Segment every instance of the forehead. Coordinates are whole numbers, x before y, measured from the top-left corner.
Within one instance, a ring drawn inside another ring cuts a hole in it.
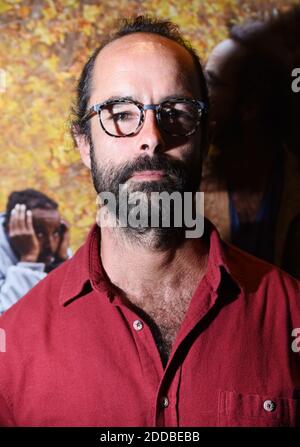
[[[115,40],[103,48],[96,59],[93,74],[91,97],[96,96],[98,100],[105,100],[108,95],[131,94],[124,90],[140,90],[142,86],[151,93],[169,93],[175,89],[189,90],[191,95],[199,94],[199,81],[195,67],[195,63],[190,53],[183,47],[176,42],[158,35],[143,33],[135,33]]]
[[[33,220],[35,224],[57,225],[59,225],[60,221],[60,215],[58,211],[53,209],[49,209],[35,208],[37,209],[32,209]]]

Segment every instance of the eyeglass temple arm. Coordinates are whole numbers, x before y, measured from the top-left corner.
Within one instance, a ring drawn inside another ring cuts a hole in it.
[[[92,106],[86,113],[82,118],[81,121],[85,121],[90,119],[91,118],[96,114],[99,112],[100,108],[100,104],[95,104],[97,105]]]
[[[201,110],[201,112],[205,113],[208,112],[208,104],[207,106],[206,102],[200,100],[196,100],[197,104],[200,106]]]

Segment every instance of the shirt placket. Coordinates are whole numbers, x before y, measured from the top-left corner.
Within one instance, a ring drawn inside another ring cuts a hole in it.
[[[179,426],[179,414],[178,401],[180,393],[180,384],[182,367],[184,356],[179,348],[185,339],[200,321],[214,305],[218,294],[207,282],[204,277],[201,285],[196,294],[192,297],[191,305],[184,320],[171,354],[169,361],[165,369],[163,367],[158,348],[151,330],[147,323],[138,315],[126,306],[118,298],[115,302],[119,307],[131,328],[132,335],[138,348],[140,362],[143,370],[144,386],[153,403],[149,417],[149,425],[161,427],[168,426],[174,427]]]
[[[204,279],[201,287],[198,291],[197,296],[193,297],[191,306],[180,330],[178,338],[175,343],[172,353],[158,389],[156,401],[155,419],[153,425],[161,427],[166,426],[174,427],[179,426],[179,422],[180,410],[178,401],[180,397],[180,385],[182,377],[182,367],[185,355],[180,348],[185,339],[195,327],[205,316],[214,305],[218,296],[217,290],[212,290]]]
[[[178,396],[181,373],[182,368],[179,366],[173,375],[172,379],[169,383],[169,387],[167,389],[162,386],[159,387],[158,393],[156,397],[156,401],[155,416],[153,423],[154,426],[162,427],[166,426],[171,427],[176,427],[179,425],[178,414]]]
[[[155,406],[157,390],[162,379],[164,371],[159,352],[151,330],[147,323],[138,315],[130,309],[124,305],[120,305],[119,308],[126,319],[130,328],[138,350],[139,359],[143,373],[143,381],[144,388],[151,397],[151,402],[153,402],[151,409],[151,414],[149,414],[149,425],[152,425],[152,421],[155,420]]]

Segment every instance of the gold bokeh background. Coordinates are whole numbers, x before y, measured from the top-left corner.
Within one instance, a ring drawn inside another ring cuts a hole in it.
[[[83,241],[89,227],[95,219],[96,208],[95,195],[90,179],[89,171],[83,166],[69,134],[70,112],[77,80],[84,64],[93,50],[101,41],[102,36],[110,31],[118,19],[138,14],[147,14],[170,19],[179,25],[185,37],[190,40],[204,62],[213,47],[227,36],[227,28],[230,23],[241,22],[250,17],[263,17],[296,4],[300,0],[271,0],[265,1],[211,0],[120,0],[84,1],[0,0],[0,66],[1,74],[5,73],[5,89],[0,89],[0,209],[4,211],[8,195],[11,191],[31,187],[41,190],[59,202],[60,209],[63,215],[71,224],[72,249],[76,249]]]

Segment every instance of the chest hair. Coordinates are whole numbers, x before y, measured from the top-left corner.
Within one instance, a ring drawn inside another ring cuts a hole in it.
[[[164,366],[166,364],[176,337],[187,311],[194,291],[194,287],[190,287],[186,289],[178,291],[170,288],[166,288],[159,293],[153,294],[146,294],[141,297],[137,298],[133,296],[128,297],[137,311],[149,325],[151,329],[159,351]]]

